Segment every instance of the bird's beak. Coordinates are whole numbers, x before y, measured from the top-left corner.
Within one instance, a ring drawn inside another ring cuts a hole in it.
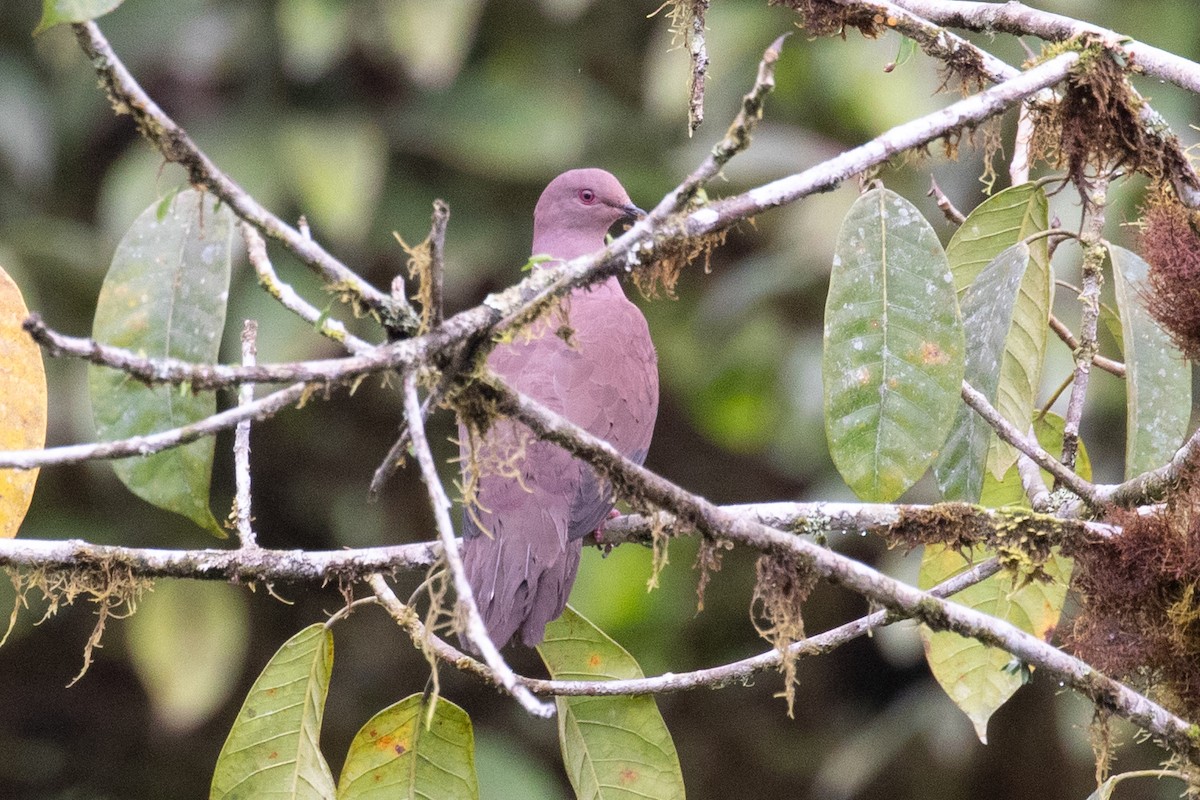
[[[631,203],[627,203],[618,208],[624,212],[624,218],[630,220],[636,220],[646,216],[647,212]]]

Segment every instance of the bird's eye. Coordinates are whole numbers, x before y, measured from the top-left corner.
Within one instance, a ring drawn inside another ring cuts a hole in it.
[[[580,201],[586,205],[590,205],[594,203],[596,199],[596,196],[594,191],[590,189],[581,189],[578,194]]]

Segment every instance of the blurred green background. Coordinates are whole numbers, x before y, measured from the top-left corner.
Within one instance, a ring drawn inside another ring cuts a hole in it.
[[[515,280],[528,254],[532,208],[544,183],[565,168],[599,165],[619,175],[636,203],[648,208],[696,165],[729,124],[766,44],[796,23],[794,12],[755,0],[717,0],[710,13],[707,121],[691,140],[685,133],[687,63],[655,1],[611,4],[592,0],[269,0],[129,0],[100,25],[142,85],[230,175],[285,219],[306,214],[317,238],[381,288],[405,263],[390,233],[421,240],[435,196],[450,203],[447,296],[454,311]],[[254,676],[285,638],[340,607],[339,592],[287,586],[247,587],[163,581],[130,619],[111,622],[89,674],[68,690],[95,618],[87,606],[69,608],[34,628],[43,606],[33,603],[0,653],[0,798],[205,798],[216,753]],[[1088,704],[1039,675],[993,718],[986,748],[927,675],[915,630],[905,624],[800,664],[795,720],[786,718],[779,676],[763,674],[753,684],[659,698],[693,798],[1084,798],[1093,786]],[[839,221],[858,189],[850,184],[738,226],[705,275],[697,264],[680,283],[679,298],[643,302],[660,355],[664,397],[648,467],[717,502],[853,499],[829,463],[821,414],[819,354],[826,276]],[[0,263],[54,328],[85,336],[115,242],[140,211],[184,181],[109,106],[68,29],[30,38],[41,9],[33,0],[4,0],[0,36]],[[422,540],[433,536],[421,486],[411,472],[396,476],[380,503],[367,503],[366,484],[396,435],[401,407],[395,392],[374,382],[256,427],[253,443],[256,529],[266,547],[336,548]],[[788,42],[756,141],[709,190],[718,196],[797,171],[950,101],[932,64],[920,53],[887,75],[899,38],[809,40],[800,32]],[[695,541],[675,541],[660,590],[648,595],[649,551],[627,545],[606,559],[587,551],[572,601],[655,673],[713,665],[763,651],[747,617],[754,558],[734,551],[708,589],[705,612],[695,614]],[[201,530],[132,498],[104,464],[44,470],[22,536],[159,547],[205,547],[214,544]],[[335,628],[337,657],[322,743],[336,775],[351,736],[374,711],[425,686],[428,668],[382,612],[368,608]],[[568,797],[552,723],[532,719],[490,689],[446,669],[441,686],[474,718],[483,798]],[[1082,17],[1191,58],[1200,57],[1200,19],[1191,0],[1062,0],[1038,6]],[[259,321],[261,362],[334,355],[337,351],[264,295],[242,264],[231,289],[230,334],[249,316]],[[899,159],[879,176],[921,207],[945,240],[953,230],[925,195],[931,174],[964,211],[982,199],[980,153],[947,163],[935,145],[929,157]],[[1084,432],[1100,481],[1121,478],[1123,386],[1097,372]],[[83,366],[50,360],[51,445],[93,439]],[[1197,100],[1174,87],[1139,79],[1139,85],[1187,143],[1196,141]],[[839,590],[821,586],[807,606],[807,628],[813,633],[864,613],[865,603]],[[832,545],[901,576],[913,577],[918,561],[858,537]],[[1132,246],[1137,185],[1110,191],[1109,237]],[[230,437],[221,436],[214,488],[214,512],[223,517],[232,496]],[[314,278],[275,248],[276,268],[320,307],[329,303]],[[1152,766],[1160,752],[1131,742],[1119,752],[1118,769]],[[1052,341],[1048,388],[1070,370],[1067,349]],[[1025,57],[1014,39],[976,40],[1013,64]],[[1077,201],[1068,190],[1052,200],[1065,227],[1078,224]],[[1175,797],[1176,785],[1123,787],[1125,797]],[[453,420],[441,413],[432,431],[448,459]],[[515,649],[516,667],[538,674],[536,657]],[[1059,291],[1059,314],[1077,319],[1070,292]],[[1070,253],[1055,260],[1059,276],[1076,279]],[[933,499],[924,482],[907,499]],[[236,336],[227,334],[227,360],[235,359]]]

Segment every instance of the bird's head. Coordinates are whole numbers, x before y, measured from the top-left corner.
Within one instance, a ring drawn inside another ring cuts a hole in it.
[[[557,259],[571,259],[597,250],[603,246],[607,232],[617,221],[643,216],[644,212],[632,203],[626,191],[614,176],[602,169],[588,168],[568,171],[555,178],[542,193],[535,208],[533,253],[549,255]]]

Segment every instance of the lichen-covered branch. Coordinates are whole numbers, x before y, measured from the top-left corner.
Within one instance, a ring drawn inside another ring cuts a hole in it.
[[[1098,324],[1100,308],[1100,294],[1103,281],[1103,266],[1107,253],[1102,237],[1105,218],[1107,179],[1097,176],[1084,184],[1083,220],[1080,235],[1084,250],[1081,270],[1083,288],[1079,295],[1081,307],[1080,339],[1078,348],[1074,348],[1075,367],[1068,404],[1064,418],[1062,464],[1073,471],[1079,443],[1079,432],[1087,389],[1089,385],[1092,363],[1098,351]]]
[[[895,613],[918,620],[936,630],[948,630],[1004,650],[1028,664],[1044,670],[1102,706],[1140,726],[1178,754],[1200,762],[1200,744],[1192,734],[1192,725],[1126,686],[1103,675],[1081,661],[1006,622],[920,591],[858,562],[803,539],[744,517],[734,516],[621,456],[613,447],[518,392],[493,375],[478,390],[486,393],[499,411],[522,422],[538,437],[558,444],[603,472],[625,496],[634,497],[672,512],[680,522],[702,533],[768,553],[785,553],[826,580],[845,587]]]
[[[1064,79],[1078,61],[1079,53],[1065,52],[1007,81],[954,103],[938,111],[895,127],[872,140],[800,173],[777,180],[691,212],[684,222],[689,235],[697,236],[726,228],[735,222],[815,193],[831,190],[844,181],[890,159],[901,152],[927,144],[953,132],[973,127],[1001,113],[1039,90],[1053,85]]]

